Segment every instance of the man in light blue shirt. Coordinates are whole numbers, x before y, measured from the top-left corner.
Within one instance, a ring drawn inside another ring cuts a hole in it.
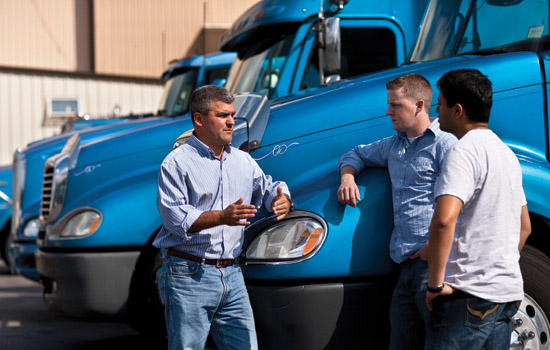
[[[445,154],[456,140],[455,136],[440,131],[438,120],[431,120],[428,115],[433,92],[428,81],[418,74],[407,74],[393,79],[387,83],[388,107],[387,113],[390,117],[397,134],[370,144],[357,146],[342,157],[339,163],[342,184],[338,190],[338,198],[341,203],[356,207],[356,201],[360,200],[359,190],[355,182],[355,176],[367,166],[388,168],[392,186],[392,199],[394,211],[394,227],[390,241],[390,255],[393,261],[400,264],[400,275],[393,294],[390,310],[390,320],[391,326],[390,349],[413,349],[424,340],[416,338],[421,334],[420,328],[427,325],[430,314],[425,305],[427,274],[427,248],[429,225],[434,209],[433,189]]]
[[[252,311],[240,267],[235,263],[242,250],[244,228],[262,205],[282,219],[290,210],[290,194],[285,183],[272,181],[271,177],[264,173],[250,155],[231,146],[235,112],[232,95],[223,87],[208,85],[193,91],[190,102],[190,110],[194,126],[194,133],[187,143],[172,151],[163,161],[159,174],[158,197],[157,202],[163,225],[153,244],[166,252],[163,257],[163,268],[158,280],[159,292],[165,308],[169,349],[203,349],[210,331],[218,349],[258,349]]]

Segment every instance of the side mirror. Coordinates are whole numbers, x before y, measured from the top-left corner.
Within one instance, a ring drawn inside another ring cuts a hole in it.
[[[341,80],[341,79],[340,75],[336,74],[328,76],[325,79],[325,84],[328,85],[335,83]]]
[[[340,23],[340,18],[335,17],[331,17],[323,20],[324,36],[324,41],[325,45],[324,50],[324,64],[323,69],[329,73],[338,72],[341,68],[341,46]]]

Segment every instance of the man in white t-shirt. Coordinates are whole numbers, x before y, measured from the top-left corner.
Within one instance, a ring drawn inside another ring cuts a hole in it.
[[[438,81],[439,93],[437,109],[442,130],[452,132],[459,140],[446,155],[440,175],[435,186],[436,208],[430,225],[428,276],[426,303],[432,314],[430,328],[427,334],[426,349],[509,349],[512,327],[511,320],[523,298],[523,283],[519,263],[520,252],[531,230],[525,195],[523,191],[521,169],[515,154],[487,127],[492,103],[492,85],[487,77],[475,69],[466,69],[448,72]]]

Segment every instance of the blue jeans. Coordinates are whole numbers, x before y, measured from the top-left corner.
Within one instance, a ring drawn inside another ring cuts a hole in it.
[[[240,266],[236,265],[220,268],[210,265],[205,265],[164,254],[163,261],[163,266],[158,276],[159,295],[165,307],[165,315],[168,334],[168,349],[190,349],[203,350],[210,332],[218,350],[230,350],[257,349],[257,340],[252,310]]]
[[[390,309],[390,322],[391,326],[390,341],[390,350],[398,350],[417,349],[424,343],[424,332],[429,322],[431,315],[425,304],[428,269],[427,262],[419,258],[414,260],[407,260],[400,264],[400,271],[398,280],[394,289]]]
[[[458,291],[448,296],[438,297],[433,300],[433,310],[430,331],[427,337],[426,348],[437,350],[441,349],[450,350],[470,349],[475,350],[481,349],[486,350],[508,350],[510,346],[511,333],[513,328],[511,320],[518,309],[519,302],[495,303]]]

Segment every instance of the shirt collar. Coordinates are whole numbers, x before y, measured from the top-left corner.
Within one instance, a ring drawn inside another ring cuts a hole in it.
[[[440,129],[439,122],[438,118],[430,118],[431,122],[431,123],[428,127],[419,137],[425,136],[426,134],[431,133],[435,136],[437,136],[442,132]],[[399,137],[405,138],[406,140],[407,136],[406,133],[401,131],[398,131],[397,133]]]
[[[213,150],[196,137],[194,132],[193,132],[188,142],[189,145],[198,150],[199,154],[207,156],[213,157],[215,158],[216,156]],[[232,144],[228,143],[224,148],[224,152],[231,153]]]

